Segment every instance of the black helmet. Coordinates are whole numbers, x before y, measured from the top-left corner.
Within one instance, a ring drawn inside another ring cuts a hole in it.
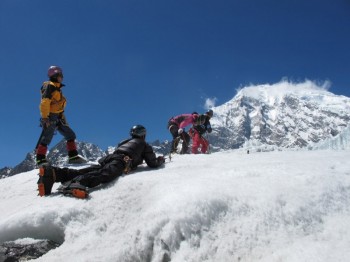
[[[211,118],[213,115],[213,111],[214,110],[210,109],[206,112],[206,116],[207,115]]]
[[[146,128],[144,126],[140,125],[137,125],[133,126],[130,130],[130,136],[134,137],[138,137],[143,138],[146,136]]]
[[[198,115],[198,116],[195,120],[194,124],[197,125],[202,125],[204,124],[206,119],[206,115],[200,114],[202,115]]]

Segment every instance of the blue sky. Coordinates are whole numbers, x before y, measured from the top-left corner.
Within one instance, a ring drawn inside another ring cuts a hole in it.
[[[216,98],[217,105],[225,103],[235,95],[237,88],[250,84],[275,83],[286,77],[294,81],[312,80],[321,81],[329,80],[332,84],[330,91],[336,94],[350,96],[350,2],[346,0],[296,0],[292,1],[262,0],[210,0],[64,0],[60,1],[42,0],[0,0],[0,45],[1,133],[0,167],[17,165],[34,147],[40,134],[39,121],[40,86],[46,80],[47,68],[51,65],[60,65],[64,71],[64,93],[68,100],[66,114],[68,121],[80,140],[93,143],[105,149],[110,145],[114,145],[127,136],[131,125],[144,124],[148,130],[148,141],[172,138],[165,127],[170,116],[195,111],[204,112],[206,98]],[[58,142],[62,138],[58,133],[50,146]]]

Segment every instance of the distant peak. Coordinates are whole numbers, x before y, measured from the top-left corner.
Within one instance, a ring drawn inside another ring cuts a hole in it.
[[[331,93],[327,91],[331,85],[329,81],[325,81],[322,83],[316,83],[315,81],[307,80],[303,82],[297,83],[284,79],[279,82],[274,84],[269,84],[251,85],[238,90],[237,96],[243,96],[248,97],[259,100],[271,100],[273,97],[273,100],[279,100],[288,95],[292,94],[300,96],[331,95]]]

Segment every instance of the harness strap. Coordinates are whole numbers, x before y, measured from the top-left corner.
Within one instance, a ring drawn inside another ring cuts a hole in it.
[[[125,155],[124,154],[123,160],[125,164],[125,167],[123,171],[124,174],[128,174],[131,170],[132,166],[131,167],[132,161],[132,160],[129,156]]]

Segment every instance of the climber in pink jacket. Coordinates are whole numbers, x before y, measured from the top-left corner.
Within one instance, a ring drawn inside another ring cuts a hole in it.
[[[185,132],[184,128],[189,125],[201,125],[203,124],[205,120],[205,116],[204,115],[200,115],[196,113],[191,113],[193,114],[183,114],[170,118],[168,122],[168,128],[173,138],[171,146],[171,153],[176,152],[178,144],[180,139],[184,142],[182,142],[182,147],[180,153],[181,154],[187,154],[188,152],[190,137],[187,132]]]

